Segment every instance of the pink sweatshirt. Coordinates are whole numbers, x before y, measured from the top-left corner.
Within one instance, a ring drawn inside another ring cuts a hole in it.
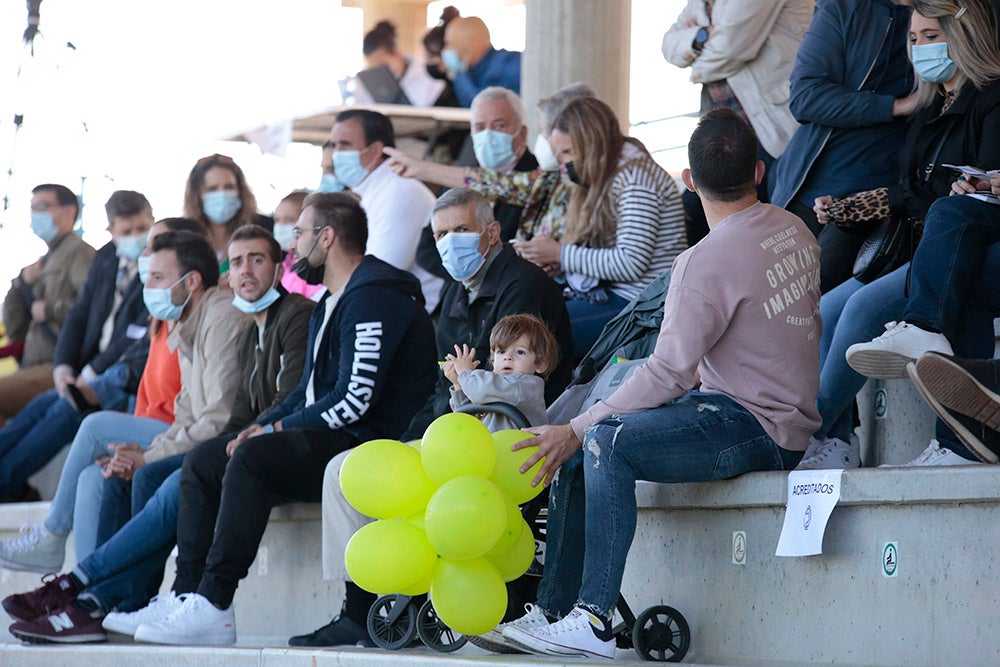
[[[700,372],[702,391],[727,395],[751,412],[779,446],[792,451],[805,451],[810,436],[822,423],[815,406],[819,385],[819,340],[822,327],[819,314],[819,249],[813,236],[799,218],[772,205],[757,203],[724,219],[698,244],[684,252],[675,261],[665,305],[665,315],[653,354],[613,395],[570,421],[580,440],[588,427],[613,414],[629,413],[657,407],[683,395],[695,386],[695,371]]]

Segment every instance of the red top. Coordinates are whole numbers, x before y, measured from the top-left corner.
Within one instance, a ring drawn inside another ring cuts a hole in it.
[[[169,424],[173,423],[175,401],[181,387],[181,378],[177,351],[171,352],[166,344],[168,333],[166,323],[162,322],[151,340],[146,366],[139,384],[134,415],[157,419]]]

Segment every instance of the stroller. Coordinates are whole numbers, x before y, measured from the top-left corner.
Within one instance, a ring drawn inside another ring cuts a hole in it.
[[[663,316],[663,303],[669,283],[669,271],[652,282],[615,317],[605,327],[598,341],[577,366],[571,384],[548,409],[549,422],[564,423],[598,401],[610,395],[653,350]],[[452,652],[464,646],[469,638],[452,630],[437,617],[430,600],[398,594],[379,597],[369,611],[367,627],[373,643],[383,648],[393,650],[409,646],[417,636],[426,646],[441,652]],[[636,616],[621,594],[616,607],[620,621],[612,628],[618,648],[633,648],[642,660],[680,663],[690,647],[690,629],[686,620],[678,610],[666,605],[654,605]],[[522,514],[533,531],[536,543],[536,561],[525,575],[508,585],[512,594],[530,600],[540,578],[544,557],[547,493],[542,493],[522,508]],[[465,406],[461,411],[475,415],[490,413],[504,416],[521,428],[529,426],[527,419],[513,405],[497,404]]]

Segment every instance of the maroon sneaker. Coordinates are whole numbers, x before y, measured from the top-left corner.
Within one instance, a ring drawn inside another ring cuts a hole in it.
[[[27,593],[11,595],[3,599],[0,603],[8,614],[17,621],[31,621],[53,610],[62,608],[74,600],[78,592],[73,582],[68,574],[60,575],[49,574],[42,578],[43,586]]]
[[[79,643],[102,642],[107,640],[107,634],[102,625],[103,613],[85,611],[76,604],[71,603],[46,615],[40,616],[32,621],[23,621],[12,624],[9,628],[9,632],[20,640],[30,643]]]

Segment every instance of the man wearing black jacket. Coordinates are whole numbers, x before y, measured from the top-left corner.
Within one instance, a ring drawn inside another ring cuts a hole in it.
[[[307,197],[294,231],[303,274],[309,279],[320,268],[329,293],[318,304],[311,319],[305,368],[299,386],[277,409],[261,417],[224,448],[206,443],[189,453],[181,472],[177,572],[173,592],[188,595],[179,609],[158,623],[139,625],[135,640],[174,644],[233,644],[236,639],[232,602],[237,585],[253,562],[272,507],[282,501],[320,501],[324,466],[336,454],[371,439],[398,437],[432,390],[435,368],[433,327],[424,309],[419,283],[414,277],[364,253],[367,239],[366,215],[352,195],[340,193],[315,193]]]

